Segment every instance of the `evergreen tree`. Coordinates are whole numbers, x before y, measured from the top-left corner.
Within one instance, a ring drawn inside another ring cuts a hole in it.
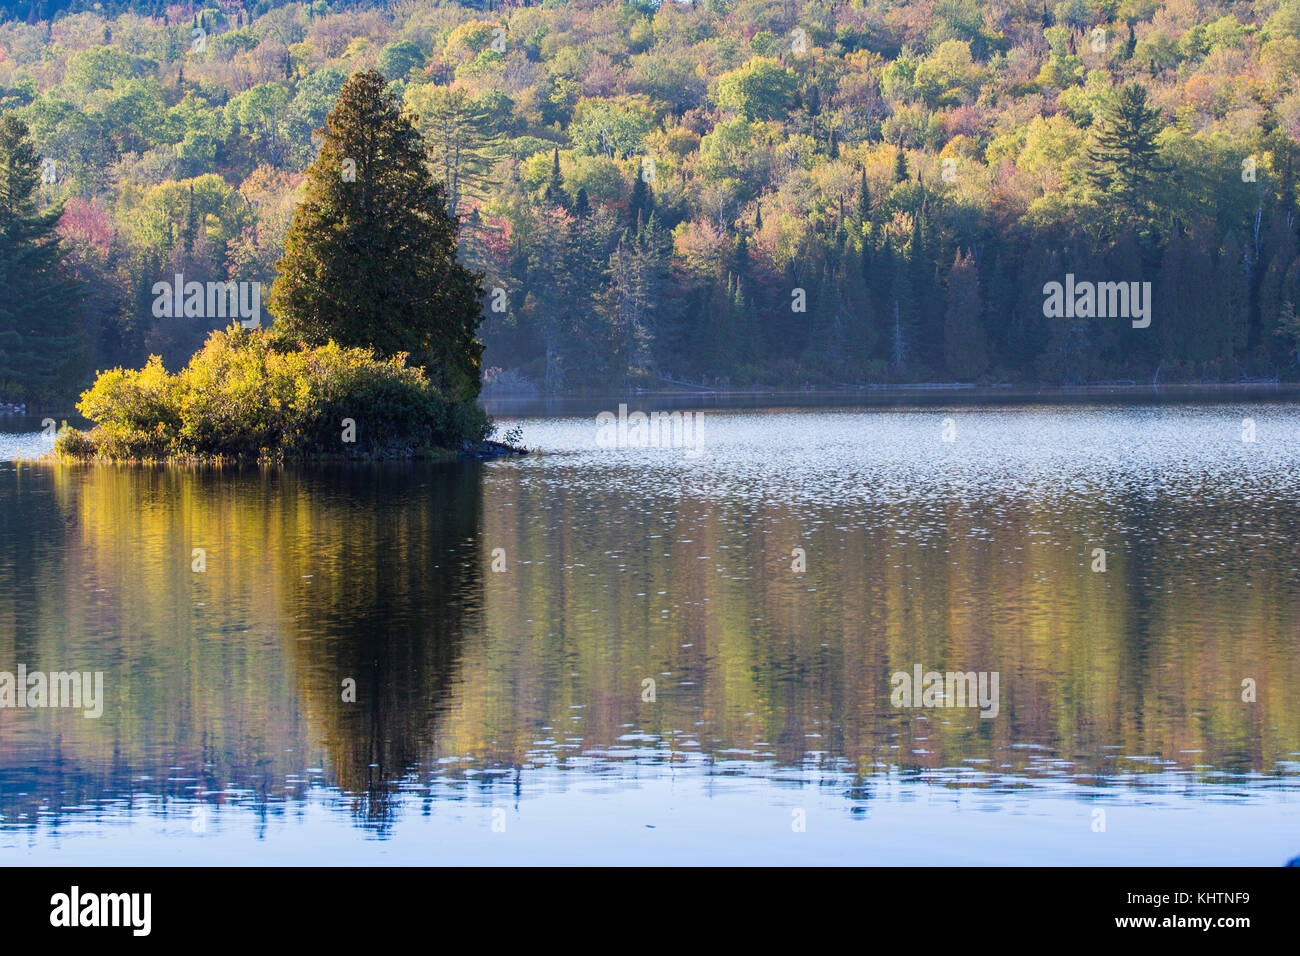
[[[870,256],[872,270],[866,274],[869,295],[876,308],[877,327],[882,331],[873,353],[873,357],[891,361],[889,342],[893,327],[895,262],[891,236],[887,232],[879,251],[864,241],[863,256]]]
[[[408,97],[408,101],[419,111],[419,126],[435,171],[444,186],[450,213],[457,214],[465,197],[484,198],[487,194],[501,138],[495,130],[488,109],[458,88],[451,89],[427,84]]]
[[[1013,368],[1027,369],[1032,366],[1048,347],[1057,320],[1046,318],[1043,311],[1043,286],[1050,281],[1062,281],[1065,273],[1059,253],[1041,237],[1029,232],[1022,236],[1018,243],[1023,251],[1016,267],[1007,269],[1013,280],[1012,286],[1019,290],[1006,332],[1002,339],[1003,353]],[[1054,367],[1047,379],[1059,379],[1061,372]]]
[[[889,314],[889,359],[891,367],[898,371],[908,368],[912,361],[915,328],[913,291],[908,258],[904,255],[896,255],[893,262],[894,266],[888,300]]]
[[[1280,310],[1279,323],[1273,332],[1283,344],[1288,359],[1292,368],[1300,364],[1300,321],[1297,317],[1293,303],[1289,300],[1283,302]]]
[[[582,342],[576,331],[588,309],[584,300],[591,290],[578,288],[577,274],[570,266],[570,251],[574,246],[575,221],[560,205],[547,205],[540,213],[538,234],[530,245],[525,283],[527,291],[523,313],[536,328],[544,346],[544,386],[547,391],[555,391],[569,384],[581,384],[584,375],[589,377],[608,355],[601,342]],[[575,381],[569,382],[570,373],[577,377]]]
[[[861,258],[846,256],[841,260],[835,284],[838,294],[847,343],[847,357],[854,367],[847,374],[860,378],[870,360],[876,342],[875,316],[867,281],[868,271],[864,269]],[[867,248],[864,242],[863,251]]]
[[[1036,370],[1042,380],[1071,384],[1086,382],[1095,375],[1096,339],[1094,319],[1078,315],[1044,318],[1042,309],[1043,301],[1040,284],[1035,288],[1027,284],[1026,290],[1035,292],[1030,301],[1030,321],[1040,326],[1046,325],[1047,341],[1036,361]],[[1084,260],[1075,250],[1065,250],[1064,261],[1076,263]],[[1063,270],[1057,265],[1048,273],[1059,280]],[[1047,261],[1059,263],[1058,257],[1052,254]]]
[[[943,368],[942,338],[944,315],[943,293],[938,276],[938,269],[931,250],[934,227],[924,207],[914,214],[912,235],[907,251],[907,258],[911,282],[912,324],[909,330],[909,353],[915,363],[937,370]]]
[[[626,375],[634,376],[647,374],[653,368],[654,315],[660,298],[662,279],[659,260],[663,243],[661,230],[652,214],[635,232],[626,231],[609,259],[607,290],[600,307],[617,344],[619,366]]]
[[[1088,174],[1095,186],[1112,195],[1119,206],[1113,210],[1124,217],[1144,211],[1150,200],[1151,189],[1157,176],[1168,168],[1160,161],[1155,140],[1161,128],[1160,112],[1147,105],[1147,90],[1139,83],[1130,83],[1120,89],[1102,115],[1095,136],[1095,144],[1087,151],[1091,164]]]
[[[1162,321],[1153,323],[1162,344],[1161,357],[1178,361],[1204,362],[1225,354],[1231,342],[1231,326],[1219,312],[1218,290],[1215,286],[1213,265],[1208,252],[1195,234],[1184,234],[1181,229],[1167,244],[1164,251],[1155,301],[1160,304]]]
[[[638,175],[635,179],[628,206],[628,220],[634,224],[647,221],[654,207],[653,195],[649,185],[642,176]]]
[[[742,313],[738,310],[734,276],[721,269],[708,285],[700,329],[700,339],[697,358],[701,360],[701,368],[712,377],[721,377],[734,369],[740,359],[741,345],[740,337]]]
[[[871,220],[871,199],[865,170],[862,170],[861,175],[857,207],[857,214],[859,226],[865,227]]]
[[[905,153],[900,147],[896,151],[894,170],[894,181],[897,183],[905,182],[909,178],[908,165]]]
[[[444,190],[429,174],[422,139],[377,71],[354,74],[346,83],[327,121],[320,155],[307,172],[306,194],[289,230],[269,303],[280,339],[316,346],[332,339],[342,346],[369,346],[385,357],[405,351],[451,394],[472,401],[479,389],[482,345],[475,336],[481,317],[481,277],[457,263],[457,225],[448,213]]]
[[[753,309],[750,305],[743,276],[739,272],[735,277],[733,301],[733,310],[738,328],[736,335],[737,343],[737,363],[747,376],[752,374],[753,365],[757,362],[759,346],[758,328]],[[753,384],[748,380],[742,384]]]
[[[1097,337],[1097,353],[1115,369],[1128,369],[1131,374],[1149,377],[1159,365],[1161,316],[1168,317],[1168,309],[1161,296],[1157,295],[1160,311],[1155,317],[1152,328],[1136,333],[1128,322],[1107,320],[1095,324],[1094,333]],[[1108,280],[1125,282],[1140,281],[1145,277],[1142,250],[1135,228],[1130,225],[1122,230],[1114,242],[1097,261],[1096,274]]]
[[[6,292],[0,304],[0,392],[11,397],[53,397],[70,386],[78,370],[82,345],[78,310],[83,288],[65,275],[61,245],[55,229],[62,211],[59,207],[42,213],[36,208],[41,163],[30,140],[27,127],[13,115],[0,117],[0,280]]]
[[[1216,266],[1215,287],[1219,290],[1220,302],[1220,315],[1226,318],[1233,354],[1238,355],[1244,352],[1247,344],[1250,308],[1249,295],[1249,260],[1246,248],[1234,232],[1229,232],[1224,241]]]
[[[1010,271],[1011,254],[994,235],[985,240],[982,257],[983,271],[988,280],[981,279],[984,314],[985,318],[983,323],[991,363],[997,366],[997,375],[1005,368],[1007,358],[1012,352],[1009,340],[1012,328],[1009,318],[1015,313],[1016,291]]]
[[[1281,315],[1281,307],[1286,298],[1285,281],[1286,273],[1297,254],[1296,237],[1283,212],[1279,210],[1273,213],[1265,227],[1260,248],[1261,265],[1255,297],[1255,314],[1250,339],[1250,348],[1266,352],[1278,342],[1273,334]]]
[[[568,208],[568,196],[564,189],[558,154],[558,146],[553,149],[553,163],[551,173],[544,191],[544,197],[547,202],[562,208]]]
[[[973,254],[963,254],[959,248],[948,278],[948,304],[944,330],[945,356],[948,370],[961,379],[974,378],[984,371],[988,359],[984,331],[981,321],[981,299],[979,278]]]
[[[580,221],[586,219],[591,213],[591,205],[585,187],[580,187],[577,193],[574,201],[573,210],[575,217]]]

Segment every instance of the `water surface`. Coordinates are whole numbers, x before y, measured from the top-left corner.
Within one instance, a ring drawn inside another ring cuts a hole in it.
[[[0,708],[0,862],[9,863],[689,862],[1278,864],[1300,852],[1300,561],[1300,408],[1290,404],[706,409],[698,456],[682,448],[599,448],[594,414],[511,419],[538,455],[483,463],[284,469],[200,469],[16,464],[49,444],[29,420],[1,437],[0,670],[102,670],[105,713]],[[1000,704],[992,720],[969,708],[900,708],[891,703],[891,674],[922,668],[999,673]],[[1243,417],[1254,420],[1256,442],[1242,442]]]

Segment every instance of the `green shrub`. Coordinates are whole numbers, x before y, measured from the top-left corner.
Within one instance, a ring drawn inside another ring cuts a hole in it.
[[[186,368],[173,375],[166,372],[156,355],[142,370],[114,369],[104,373],[82,396],[77,409],[97,426],[88,434],[66,429],[55,443],[58,454],[69,458],[282,460],[321,456],[404,457],[482,440],[487,432],[486,415],[475,405],[451,401],[429,382],[422,369],[408,366],[401,355],[382,361],[369,349],[342,348],[335,344],[299,350],[278,349],[269,335],[235,326],[212,334]],[[344,419],[355,422],[355,442],[344,443]]]
[[[96,452],[95,443],[84,433],[74,428],[66,428],[60,431],[56,439],[56,451],[61,457],[76,458],[84,458],[93,457]]]

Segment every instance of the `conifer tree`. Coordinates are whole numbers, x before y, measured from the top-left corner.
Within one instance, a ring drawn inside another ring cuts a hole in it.
[[[276,320],[276,335],[285,341],[317,346],[331,340],[348,347],[369,346],[385,357],[404,352],[454,397],[472,401],[479,389],[482,345],[475,336],[481,317],[482,277],[457,263],[457,222],[448,214],[444,188],[431,178],[421,137],[377,71],[365,71],[349,78],[327,120],[320,155],[308,170],[305,198],[293,218],[269,303]]]
[[[574,216],[580,221],[585,220],[591,213],[591,205],[585,187],[580,187],[575,197],[573,209]]]
[[[492,171],[502,137],[494,130],[491,116],[484,105],[459,88],[448,88],[426,83],[407,96],[407,102],[418,114],[418,126],[425,141],[435,173],[443,184],[450,212],[456,216],[467,198],[484,199],[493,183]]]
[[[1167,170],[1159,158],[1155,139],[1161,128],[1160,112],[1147,104],[1147,91],[1141,84],[1131,83],[1121,88],[1100,119],[1095,145],[1089,148],[1088,155],[1092,165],[1088,172],[1089,177],[1097,187],[1113,195],[1125,214],[1144,209],[1151,197],[1150,192],[1156,176]]]
[[[894,179],[896,183],[906,182],[909,177],[908,165],[905,153],[900,147],[896,151],[894,171]]]
[[[635,179],[628,206],[628,220],[633,223],[638,223],[647,221],[654,208],[653,193],[642,175],[638,175]]]
[[[41,163],[30,141],[27,126],[9,114],[0,119],[0,282],[6,293],[0,299],[0,391],[10,397],[51,397],[72,384],[80,358],[81,334],[77,307],[82,297],[81,287],[64,273],[62,248],[55,228],[63,210],[57,207],[42,213],[36,208]]]
[[[968,379],[979,375],[987,366],[987,348],[981,320],[981,300],[979,278],[973,253],[964,254],[959,248],[948,278],[948,305],[944,328],[945,356],[948,369],[959,378]]]
[[[553,161],[552,170],[544,192],[544,197],[546,201],[562,208],[567,208],[568,198],[563,187],[563,178],[561,173],[557,146],[553,151]]]

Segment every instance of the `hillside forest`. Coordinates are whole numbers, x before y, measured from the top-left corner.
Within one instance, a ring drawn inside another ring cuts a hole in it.
[[[227,319],[157,316],[154,284],[173,280],[262,283],[267,302],[321,128],[349,75],[376,69],[416,121],[432,172],[460,223],[459,257],[483,276],[483,369],[489,388],[518,393],[592,391],[676,382],[713,387],[824,387],[917,382],[1171,382],[1300,379],[1300,257],[1295,182],[1300,151],[1300,0],[1098,0],[916,0],[545,1],[541,3],[353,2],[173,4],[44,1],[0,6],[0,274],[8,293],[0,307],[0,396],[11,400],[76,395],[100,368],[143,365],[152,353],[176,369]],[[1092,306],[1046,308],[1045,284],[1073,282],[1147,287],[1148,327]],[[39,161],[39,183],[14,173],[24,155]]]

